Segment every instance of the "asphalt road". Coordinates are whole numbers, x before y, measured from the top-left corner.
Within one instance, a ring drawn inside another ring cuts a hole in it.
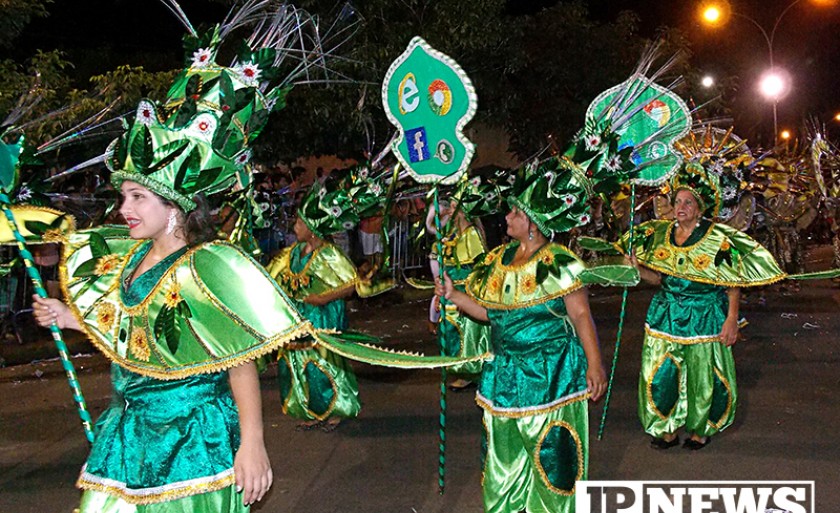
[[[590,480],[814,480],[817,512],[834,511],[840,503],[840,447],[835,427],[840,425],[838,351],[840,290],[828,281],[807,282],[798,293],[786,293],[776,287],[765,292],[766,304],[760,304],[757,293],[750,293],[741,310],[751,324],[741,332],[746,337],[735,346],[740,398],[736,423],[701,451],[651,449],[636,417],[636,389],[643,321],[652,290],[632,290],[604,439],[594,440],[604,403],[592,405]],[[330,433],[295,430],[296,421],[282,416],[272,366],[262,378],[267,444],[276,478],[271,494],[254,511],[272,512],[367,513],[481,513],[479,449],[481,417],[470,393],[448,394],[446,490],[442,496],[438,491],[437,462],[439,374],[433,371],[401,371],[360,365],[356,365],[364,407],[361,416]],[[0,513],[60,513],[72,511],[80,495],[73,485],[88,449],[59,364],[53,361],[0,369]],[[435,352],[431,335],[425,332],[426,302],[413,293],[400,302],[393,296],[355,303],[351,316],[353,326],[384,337],[394,348]],[[108,404],[110,391],[107,361],[96,354],[75,358],[84,392],[94,416]],[[608,367],[612,358],[621,298],[618,290],[592,289],[591,301]]]

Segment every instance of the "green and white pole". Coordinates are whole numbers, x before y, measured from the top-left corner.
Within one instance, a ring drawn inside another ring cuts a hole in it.
[[[438,471],[439,493],[443,494],[445,490],[445,467],[446,445],[447,382],[447,372],[446,367],[441,367],[440,397],[439,432],[439,466]],[[444,250],[442,230],[443,229],[440,218],[439,196],[438,187],[433,186],[433,206],[435,210],[436,243],[439,272],[439,279],[444,283]],[[445,307],[446,301],[444,297],[439,297],[439,304],[440,314],[437,333],[441,355],[445,357],[443,326],[446,320],[446,312]]]
[[[61,330],[54,322],[50,327],[51,334],[58,351],[83,427],[86,437],[91,444],[94,439],[92,427],[92,420],[87,408],[74,367],[69,357],[67,346],[63,340]],[[15,237],[20,254],[24,262],[27,272],[33,284],[36,294],[43,299],[48,297],[39,272],[35,266],[33,257],[26,245],[25,239],[20,232],[11,207],[11,202],[7,194],[0,192],[0,206]]]

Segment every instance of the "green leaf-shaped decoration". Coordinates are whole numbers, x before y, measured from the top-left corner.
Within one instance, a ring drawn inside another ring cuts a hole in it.
[[[164,338],[169,349],[173,355],[177,352],[180,341],[180,327],[175,315],[175,309],[165,306],[159,312],[154,325],[154,331],[156,339]]]
[[[536,275],[535,277],[537,285],[541,285],[548,276],[549,272],[549,266],[541,262],[537,262]]]
[[[228,72],[222,72],[219,76],[219,91],[220,105],[225,113],[234,107],[236,98],[233,83]]]
[[[201,155],[199,150],[196,146],[182,163],[173,181],[174,189],[180,192],[191,190],[199,170],[201,159]]]
[[[188,80],[185,86],[184,93],[185,97],[190,97],[194,95],[198,95],[201,90],[201,76],[197,74],[193,74]]]
[[[175,121],[175,127],[182,127],[189,123],[195,115],[197,111],[196,101],[191,97],[187,97],[179,108]]]
[[[206,169],[202,171],[195,183],[192,190],[195,191],[200,191],[204,189],[214,183],[224,169],[221,167],[216,167],[214,168]]]
[[[53,221],[50,224],[50,228],[53,229],[59,229],[66,219],[68,215],[64,214],[60,216],[59,216]]]
[[[50,225],[40,221],[28,220],[24,222],[24,228],[34,235],[39,236],[43,236],[46,231],[50,228]]]
[[[601,238],[593,237],[579,237],[577,241],[580,247],[587,250],[612,255],[620,254],[611,243]]]
[[[148,168],[153,158],[153,144],[151,135],[145,124],[134,137],[131,143],[130,153],[133,165],[140,170],[144,170]]]
[[[91,249],[91,253],[94,258],[97,259],[103,256],[111,254],[111,250],[105,238],[99,233],[95,232],[91,232],[89,239],[89,244]]]
[[[98,262],[98,258],[92,258],[79,265],[76,269],[73,274],[74,279],[75,278],[92,277],[96,268]]]
[[[182,140],[178,140],[168,144],[164,147],[159,149],[159,153],[166,155],[150,166],[148,174],[155,172],[167,166],[180,156],[189,145],[188,141]],[[175,150],[169,150],[171,145]]]

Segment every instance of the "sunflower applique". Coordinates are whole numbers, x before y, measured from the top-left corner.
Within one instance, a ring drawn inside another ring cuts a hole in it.
[[[694,267],[701,271],[705,270],[711,263],[711,257],[705,254],[701,254],[697,256],[692,260]]]
[[[555,260],[554,255],[551,251],[546,251],[539,257],[539,261],[544,264],[549,266],[553,264]]]
[[[661,247],[656,249],[655,248],[653,255],[655,259],[660,260],[665,260],[670,257],[671,254],[669,250],[665,248]]]
[[[167,307],[172,308],[176,308],[183,299],[180,293],[181,288],[178,282],[173,279],[170,282],[164,294],[164,303]]]
[[[502,282],[501,278],[497,275],[493,275],[490,279],[488,283],[488,289],[490,293],[494,295],[498,294],[501,289]]]
[[[97,326],[100,332],[105,333],[110,332],[114,325],[114,321],[116,316],[116,309],[114,305],[110,303],[103,303],[98,307],[96,317]]]
[[[121,256],[114,254],[110,254],[100,257],[98,260],[95,267],[94,272],[97,276],[103,276],[114,272],[121,260]]]
[[[148,343],[146,332],[143,328],[135,328],[132,332],[129,341],[129,349],[136,358],[143,361],[149,361],[151,353]]]
[[[520,284],[520,290],[521,294],[528,296],[533,294],[536,290],[537,285],[535,275],[527,274],[521,279]]]

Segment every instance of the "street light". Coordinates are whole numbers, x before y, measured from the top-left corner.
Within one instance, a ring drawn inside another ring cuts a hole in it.
[[[701,84],[704,88],[708,89],[712,87],[713,87],[715,82],[713,77],[709,75],[707,75],[701,78]]]
[[[754,19],[746,15],[733,10],[727,0],[713,0],[700,5],[700,18],[706,24],[713,27],[724,24],[730,15],[745,19],[757,27],[766,42],[768,50],[769,69],[765,76],[760,82],[760,88],[767,98],[772,101],[773,109],[773,124],[774,142],[778,135],[777,113],[777,101],[789,90],[790,80],[781,79],[773,78],[767,85],[770,91],[776,91],[772,94],[766,94],[765,89],[766,77],[772,76],[780,71],[775,67],[773,47],[776,32],[782,19],[789,11],[793,7],[803,0],[795,0],[788,4],[776,18],[771,31],[768,33],[763,26]],[[809,0],[812,4],[824,6],[833,6],[836,0]]]

